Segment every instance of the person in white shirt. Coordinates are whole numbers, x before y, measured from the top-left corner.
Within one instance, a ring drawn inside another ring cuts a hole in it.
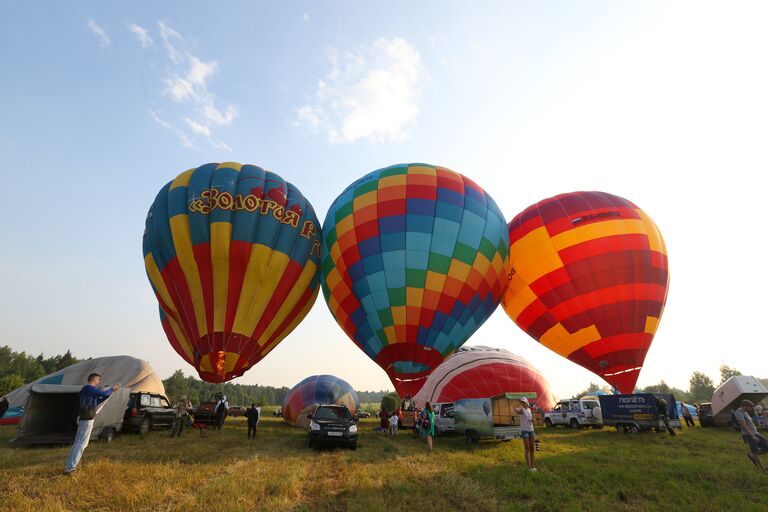
[[[398,429],[399,419],[395,411],[389,419],[390,436],[391,435],[396,437],[398,433]]]
[[[520,414],[521,437],[524,444],[526,463],[530,471],[537,471],[534,460],[535,450],[535,434],[531,409],[527,398],[524,397],[520,399],[521,403],[521,407],[516,409]]]

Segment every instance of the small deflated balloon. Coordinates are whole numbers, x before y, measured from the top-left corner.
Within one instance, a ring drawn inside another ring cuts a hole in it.
[[[329,309],[346,334],[372,359],[386,371],[401,397],[415,394],[431,371],[465,342],[496,308],[501,298],[509,246],[505,219],[493,199],[473,181],[449,169],[423,164],[400,164],[372,172],[350,185],[333,203],[325,220],[322,265],[322,286]]]
[[[143,243],[145,268],[159,303],[162,325],[172,346],[183,359],[196,368],[201,378],[209,382],[223,382],[241,375],[265,356],[304,318],[314,302],[319,288],[320,228],[313,208],[297,188],[274,173],[255,166],[230,162],[207,164],[185,171],[161,189],[148,213]]]
[[[333,404],[346,406],[353,416],[360,408],[360,402],[357,394],[350,384],[344,380],[332,375],[315,375],[306,378],[293,387],[286,396],[282,405],[282,414],[284,419],[292,425],[302,427],[306,425],[307,415],[311,413],[315,405],[326,405]]]
[[[669,278],[666,246],[658,228],[646,213],[626,199],[603,192],[577,192],[555,196],[531,206],[514,218],[509,224],[511,246],[506,290],[502,302],[505,311],[524,331],[550,349],[599,375],[623,393],[632,393],[665,306]]]

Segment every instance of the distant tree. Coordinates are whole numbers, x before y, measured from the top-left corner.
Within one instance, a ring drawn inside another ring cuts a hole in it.
[[[737,376],[741,375],[743,374],[739,371],[726,365],[721,365],[719,369],[721,378],[719,385],[721,385],[727,381],[730,377]]]
[[[73,357],[70,350],[67,350],[65,354],[59,359],[56,370],[60,370],[67,367],[77,363],[79,360]]]
[[[584,390],[578,393],[574,394],[574,398],[579,398],[592,394],[601,389],[599,385],[595,383],[591,382],[590,381],[590,385]]]
[[[715,387],[711,378],[702,372],[694,371],[690,379],[689,400],[697,403],[702,402],[707,402],[711,401]]]
[[[13,374],[0,377],[0,397],[1,397],[25,384],[24,379],[19,375]]]
[[[398,409],[401,405],[401,401],[399,395],[395,392],[391,392],[383,397],[381,402],[381,406],[385,411],[389,413],[393,412]]]

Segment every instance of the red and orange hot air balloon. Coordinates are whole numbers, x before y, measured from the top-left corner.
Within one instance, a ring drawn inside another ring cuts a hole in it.
[[[506,289],[502,301],[505,311],[524,331],[550,349],[599,375],[623,393],[633,392],[646,355],[657,329],[665,304],[669,279],[666,247],[658,228],[648,215],[628,200],[603,192],[576,192],[556,196],[531,205],[508,224],[511,245]]]

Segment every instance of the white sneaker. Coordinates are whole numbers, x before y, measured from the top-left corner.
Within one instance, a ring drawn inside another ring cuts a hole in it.
[[[530,468],[528,469],[532,472],[536,472],[538,471],[537,468],[533,467],[535,468]]]

